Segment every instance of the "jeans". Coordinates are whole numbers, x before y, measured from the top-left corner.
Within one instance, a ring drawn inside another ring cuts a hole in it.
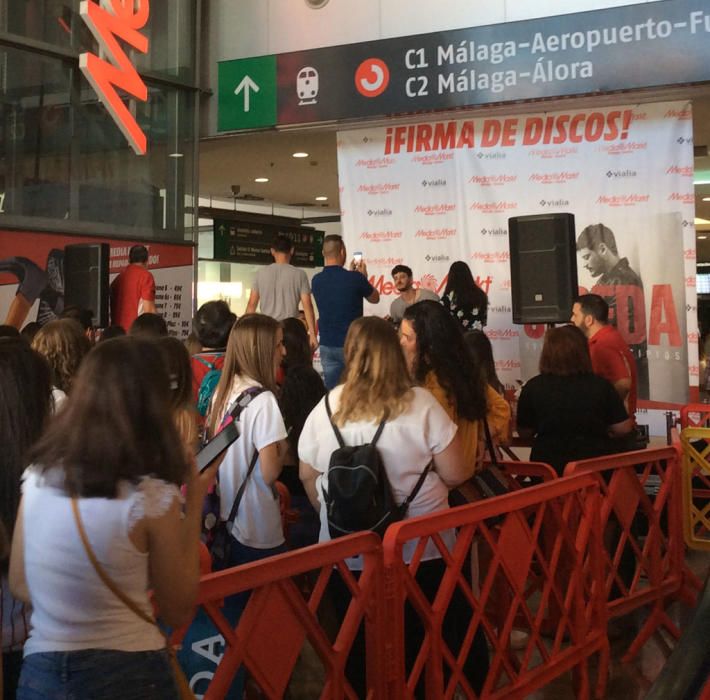
[[[343,347],[338,347],[326,346],[320,345],[320,356],[323,369],[325,386],[329,391],[339,384],[344,368],[344,356]]]
[[[178,692],[166,650],[137,652],[91,649],[69,652],[46,652],[30,654],[24,658],[17,695],[19,700],[177,700]]]

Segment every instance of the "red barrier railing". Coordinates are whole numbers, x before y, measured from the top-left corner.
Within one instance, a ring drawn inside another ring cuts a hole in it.
[[[383,577],[381,545],[378,537],[372,533],[361,533],[204,576],[200,583],[197,604],[203,608],[224,639],[225,651],[204,696],[205,700],[218,700],[225,696],[240,668],[244,668],[266,698],[281,698],[288,687],[292,673],[305,642],[309,642],[323,668],[322,698],[358,698],[357,694],[347,680],[344,669],[360,624],[364,620],[365,635],[368,652],[367,681],[368,697],[383,698],[382,685],[384,678],[384,627],[382,623]],[[336,629],[326,631],[319,620],[322,602],[332,574],[337,569],[351,595],[344,619],[335,621],[332,615],[325,615]],[[221,609],[225,598],[243,592],[251,593],[235,628],[228,622]],[[357,556],[362,563],[362,573],[357,577],[347,568],[346,559]],[[302,584],[303,575],[309,575],[312,582],[306,593]],[[179,645],[184,628],[170,641]]]
[[[470,698],[522,698],[568,670],[576,670],[578,697],[585,698],[590,694],[586,660],[593,654],[601,653],[597,695],[601,698],[607,677],[609,649],[606,633],[606,611],[602,595],[601,542],[599,524],[599,489],[594,476],[584,475],[570,479],[556,480],[493,499],[396,523],[388,529],[383,544],[385,561],[387,628],[390,635],[386,698],[411,698],[423,688],[426,698],[452,698],[459,692]],[[514,649],[510,638],[514,629],[527,638],[522,649]],[[403,561],[405,544],[417,542],[409,564]],[[485,672],[486,642],[492,649],[490,668]],[[497,596],[505,594],[505,611],[498,610]],[[480,575],[469,564],[478,552]],[[492,525],[489,519],[503,515],[502,524]],[[454,543],[446,541],[455,529],[457,534]],[[432,549],[440,558],[431,561]]]
[[[680,415],[680,419],[681,429],[689,427],[702,428],[710,427],[710,404],[696,403],[698,404],[689,404],[681,408]]]
[[[663,627],[677,639],[681,633],[665,611],[670,599],[681,599],[694,606],[696,577],[685,566],[681,515],[680,468],[677,449],[666,447],[607,456],[568,464],[565,471],[566,476],[593,471],[598,479],[602,491],[601,526],[604,538],[603,558],[604,576],[604,596],[610,618],[622,616],[641,607],[650,607],[650,615],[627,651],[624,660],[630,660],[658,628]]]

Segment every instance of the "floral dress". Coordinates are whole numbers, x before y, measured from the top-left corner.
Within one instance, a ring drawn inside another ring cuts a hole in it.
[[[467,308],[459,307],[456,303],[454,294],[444,294],[441,300],[442,304],[459,324],[464,331],[477,330],[482,330],[487,321],[487,314],[485,309],[480,309],[477,307]]]

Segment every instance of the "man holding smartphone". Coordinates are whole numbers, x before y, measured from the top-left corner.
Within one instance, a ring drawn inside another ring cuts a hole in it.
[[[361,253],[357,254],[351,263],[350,270],[343,268],[347,258],[345,245],[340,235],[332,234],[324,238],[323,248],[324,266],[322,271],[314,276],[311,284],[313,293],[319,313],[320,352],[324,375],[324,382],[327,389],[332,389],[339,383],[344,366],[343,346],[348,329],[352,321],[363,315],[363,299],[376,304],[379,300],[379,293],[367,280],[367,269]]]

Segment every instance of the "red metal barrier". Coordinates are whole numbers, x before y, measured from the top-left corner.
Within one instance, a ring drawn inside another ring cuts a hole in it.
[[[618,617],[642,607],[650,607],[650,615],[627,651],[624,660],[630,660],[658,628],[664,627],[677,639],[681,634],[665,611],[669,599],[681,599],[694,606],[696,598],[695,578],[685,565],[681,512],[680,467],[677,451],[670,446],[602,457],[568,464],[564,474],[569,475],[591,472],[596,474],[602,491],[601,526],[606,541],[603,552],[604,592],[609,618]]]
[[[427,698],[452,698],[459,692],[470,698],[523,698],[568,670],[576,670],[578,697],[585,698],[590,694],[586,659],[600,652],[600,668],[597,696],[602,698],[608,671],[609,646],[606,636],[606,610],[602,596],[601,540],[599,520],[599,488],[592,474],[557,480],[485,501],[397,523],[388,529],[383,544],[385,562],[387,627],[390,640],[388,647],[387,698],[412,698],[421,681]],[[489,670],[478,695],[474,689],[467,664],[478,631],[482,631],[492,651]],[[427,592],[423,580],[431,561],[422,561],[426,550],[433,545],[439,552],[442,572],[435,589]],[[480,581],[471,581],[469,561],[473,546],[487,566],[480,566]],[[463,624],[457,649],[452,642],[450,612]],[[514,629],[528,635],[523,649],[514,650],[510,637]],[[403,563],[403,549],[406,542],[417,541],[411,562]],[[504,590],[507,603],[502,616],[494,600]],[[444,540],[454,528],[458,534],[450,552]],[[417,651],[407,661],[405,648],[415,642]],[[491,526],[486,520],[503,514],[501,525]],[[421,625],[421,639],[412,639],[412,630]]]
[[[358,698],[346,679],[344,668],[360,623],[364,619],[368,658],[367,677],[368,697],[383,698],[384,666],[384,630],[381,605],[383,598],[383,577],[381,543],[374,533],[361,533],[204,576],[201,580],[197,603],[204,609],[225,641],[225,652],[204,696],[205,700],[217,700],[224,697],[240,667],[245,668],[267,698],[281,698],[288,687],[291,675],[306,641],[310,643],[323,668],[322,698]],[[338,628],[329,634],[320,622],[321,606],[329,579],[337,568],[353,596],[344,619],[340,622],[329,615],[329,623]],[[231,626],[220,610],[225,597],[247,591],[251,594],[236,627]],[[346,558],[359,556],[363,564],[362,574],[356,579],[346,566]],[[300,584],[305,573],[316,580],[309,593],[304,593]],[[185,630],[181,630],[171,641],[178,645]]]
[[[696,403],[698,404],[689,404],[681,408],[680,415],[681,428],[693,427],[702,428],[710,427],[710,404]]]

